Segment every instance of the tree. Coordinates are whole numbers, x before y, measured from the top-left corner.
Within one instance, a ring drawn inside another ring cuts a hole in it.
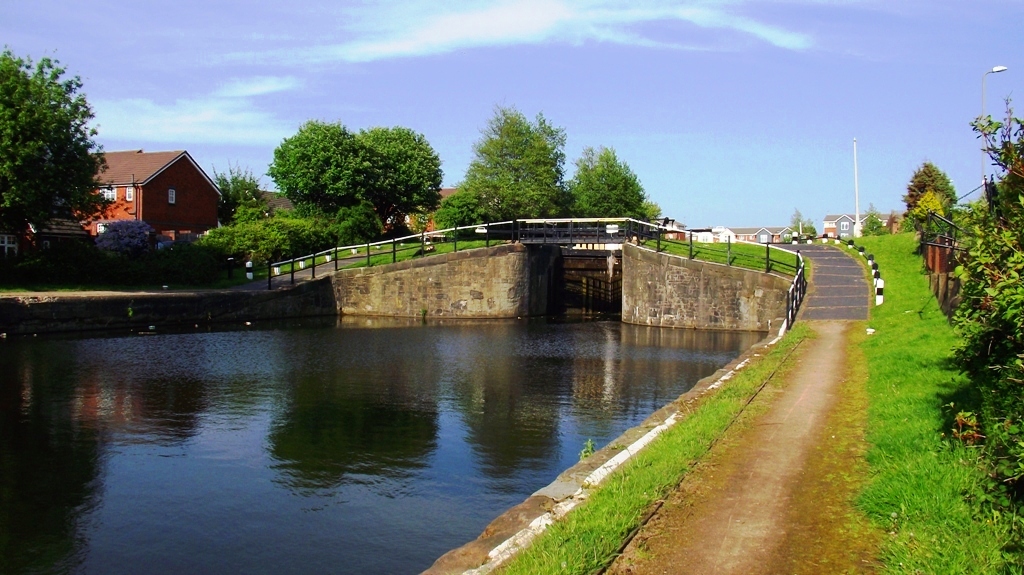
[[[43,227],[55,216],[72,216],[85,219],[97,214],[105,203],[96,190],[99,186],[97,175],[105,166],[101,148],[93,139],[97,130],[87,127],[94,114],[81,91],[82,85],[80,78],[61,79],[65,72],[58,62],[45,57],[36,64],[14,56],[9,49],[0,54],[0,229],[23,231],[30,226]]]
[[[317,121],[309,121],[302,125],[295,135],[284,140],[274,151],[274,158],[267,172],[286,197],[298,206],[305,205],[318,209],[325,213],[333,213],[342,208],[354,206],[360,202],[358,193],[365,175],[361,165],[360,145],[355,136],[339,123],[328,123]]]
[[[440,207],[434,214],[434,219],[438,229],[442,229],[454,227],[472,225],[484,222],[486,217],[482,209],[477,195],[461,189],[442,201]]]
[[[890,230],[882,220],[880,213],[873,204],[869,204],[869,207],[865,217],[865,222],[862,229],[862,235],[867,236],[877,236],[890,234]]]
[[[647,197],[639,180],[626,163],[618,159],[614,149],[601,147],[597,149],[588,146],[576,162],[576,173],[567,186],[572,199],[572,213],[578,217],[628,217],[642,219],[647,217],[644,207]]]
[[[360,168],[364,172],[359,179],[360,185],[356,192],[361,199],[370,203],[387,230],[404,223],[404,216],[417,212],[434,211],[440,202],[440,188],[443,176],[439,157],[423,135],[402,127],[385,128],[377,127],[362,131],[355,137],[361,149],[362,160]]]
[[[565,134],[563,129],[554,127],[540,113],[533,123],[515,108],[498,107],[494,116],[483,131],[483,138],[474,145],[474,155],[463,182],[459,186],[460,190],[476,196],[486,218],[494,221],[526,217],[546,217],[563,215],[568,211],[569,201],[564,182],[564,156]]]
[[[802,213],[798,209],[794,209],[794,213],[791,217],[790,226],[794,234],[801,234],[805,237],[815,237],[817,234],[817,230],[812,219],[803,217]]]
[[[642,207],[643,220],[649,222],[658,219],[662,214],[662,208],[656,203],[649,200],[645,200]]]
[[[218,208],[218,220],[223,225],[229,225],[234,222],[239,211],[244,212],[242,219],[249,220],[254,219],[253,214],[266,214],[266,202],[261,193],[259,179],[253,175],[248,168],[243,169],[238,166],[229,166],[228,173],[219,173],[214,168],[214,182],[220,190],[221,196]]]
[[[932,191],[944,210],[954,205],[957,200],[956,190],[946,174],[930,162],[924,162],[914,173],[907,187],[907,192],[903,199],[907,207],[908,214],[913,210],[926,192]]]
[[[924,223],[927,218],[930,211],[941,215],[945,215],[945,208],[938,194],[933,189],[929,189],[918,198],[915,206],[907,212],[906,219],[913,223],[917,227]]]

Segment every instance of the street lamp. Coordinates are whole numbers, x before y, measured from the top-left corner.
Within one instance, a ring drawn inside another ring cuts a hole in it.
[[[1007,70],[1007,66],[996,66],[983,74],[982,85],[982,95],[981,118],[985,119],[985,102],[986,100],[985,95],[986,91],[985,89],[986,83],[985,81],[988,74],[999,73]],[[984,185],[986,180],[985,169],[985,160],[986,152],[982,150],[981,162],[982,180],[982,185]]]

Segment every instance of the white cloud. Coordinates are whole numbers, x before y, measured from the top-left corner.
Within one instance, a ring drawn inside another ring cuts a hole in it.
[[[294,127],[258,107],[254,101],[255,96],[296,89],[300,84],[296,79],[288,77],[255,77],[229,81],[209,95],[191,99],[180,99],[170,103],[159,103],[149,99],[94,100],[95,125],[101,139],[126,140],[141,142],[172,143],[181,146],[192,143],[262,146],[275,145],[294,131]]]
[[[738,2],[702,0],[676,1],[658,0],[465,0],[442,2],[417,0],[365,5],[347,16],[346,23],[350,39],[344,42],[311,47],[233,55],[237,59],[288,63],[341,61],[358,62],[446,53],[464,48],[551,42],[581,42],[589,40],[641,46],[682,47],[690,43],[689,37],[673,41],[655,40],[635,31],[641,25],[663,22],[687,23],[706,29],[736,32],[780,48],[798,50],[810,47],[812,42],[809,36],[743,16]]]

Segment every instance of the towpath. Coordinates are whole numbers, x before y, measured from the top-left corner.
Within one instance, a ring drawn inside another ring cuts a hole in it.
[[[848,368],[847,347],[850,331],[868,316],[869,292],[862,265],[845,249],[820,245],[803,245],[800,251],[813,262],[813,282],[799,319],[809,321],[817,336],[802,343],[794,368],[785,374],[782,387],[763,395],[763,413],[746,418],[673,493],[608,572],[616,574],[662,574],[666,573],[741,574],[820,572],[863,572],[872,570],[870,540],[852,533],[841,509],[848,506],[852,491],[842,481],[830,482],[834,469],[821,470],[822,444],[832,441],[855,441],[858,432],[845,429],[838,440],[835,427],[847,425],[837,421],[837,412],[854,410],[856,422],[864,406],[852,405],[845,399]],[[857,458],[857,445],[841,450],[839,457]],[[856,461],[829,461],[830,466],[856,464]]]

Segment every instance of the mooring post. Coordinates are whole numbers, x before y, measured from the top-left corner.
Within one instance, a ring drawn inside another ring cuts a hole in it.
[[[770,263],[770,244],[766,242],[766,273],[769,273],[771,268]]]
[[[731,236],[727,236],[727,266],[731,266]]]
[[[370,257],[371,259],[370,244],[368,241],[366,245],[367,258],[366,262],[366,266],[369,267],[371,266]]]
[[[392,250],[393,262],[394,264],[397,260],[396,241],[394,237],[392,240]]]

